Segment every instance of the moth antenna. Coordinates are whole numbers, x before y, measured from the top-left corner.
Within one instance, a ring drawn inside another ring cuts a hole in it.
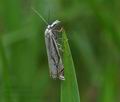
[[[49,24],[48,23],[38,11],[33,8],[31,9],[44,21],[48,26]]]

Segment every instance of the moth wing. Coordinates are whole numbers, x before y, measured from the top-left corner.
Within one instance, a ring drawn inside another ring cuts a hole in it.
[[[65,80],[64,75],[64,68],[60,54],[59,49],[57,45],[56,41],[53,36],[52,39],[54,43],[53,42],[54,46],[55,50],[56,50],[54,55],[57,55],[57,57],[55,57],[57,62],[56,61],[57,65],[57,70],[58,78],[61,80]]]
[[[45,40],[47,52],[49,65],[50,75],[54,78],[58,78],[62,80],[64,80],[64,69],[60,55],[59,50],[57,45],[56,40],[55,40],[53,35],[52,32],[47,33],[49,32],[45,32],[45,36],[46,34],[45,39]]]
[[[52,78],[57,78],[57,68],[56,64],[57,58],[56,60],[57,56],[55,51],[55,47],[53,43],[54,43],[52,39],[52,34],[49,34],[53,32],[51,32],[47,33],[49,32],[45,32],[45,36],[46,34],[45,39],[46,47],[47,51],[48,59],[49,66],[50,74]]]

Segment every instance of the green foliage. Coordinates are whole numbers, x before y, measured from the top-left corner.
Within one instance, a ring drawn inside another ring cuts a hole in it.
[[[0,102],[55,102],[66,101],[66,99],[72,99],[68,102],[73,102],[72,98],[74,98],[75,102],[81,100],[81,102],[119,102],[120,91],[119,90],[120,82],[119,84],[120,60],[120,24],[119,20],[120,16],[119,10],[120,8],[120,0],[87,0],[83,1],[79,0],[29,0],[0,0]],[[36,9],[46,20],[50,20],[47,22],[51,24],[54,20],[58,19],[63,23],[63,27],[67,33],[67,36],[69,41],[69,45],[67,44],[65,33],[64,36],[65,37],[64,44],[64,49],[66,49],[63,56],[65,67],[65,78],[67,79],[60,84],[60,80],[54,80],[50,79],[49,74],[49,70],[48,66],[47,55],[44,40],[44,33],[46,26],[42,20],[32,11],[32,7]],[[70,44],[71,51],[68,49]],[[76,69],[76,75],[74,74]],[[79,92],[80,94],[80,100],[79,97]]]
[[[68,40],[66,36],[65,32],[63,32],[63,52],[64,50],[63,55],[64,66],[65,68],[64,70],[65,74],[64,72],[65,76],[65,81],[62,81],[61,84],[61,102],[67,102],[65,101],[72,102],[80,102],[80,98],[79,93],[77,82],[75,70],[72,57],[68,42]]]

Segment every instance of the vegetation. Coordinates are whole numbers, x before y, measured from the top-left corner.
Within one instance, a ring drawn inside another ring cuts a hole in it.
[[[87,0],[83,1],[79,0],[18,0],[1,0],[0,3],[0,102],[67,102],[65,101],[72,102],[120,102],[120,87],[119,77],[120,68],[120,23],[119,21],[120,15],[119,11],[120,7],[120,0]],[[46,28],[46,24],[35,14],[31,8],[36,9],[50,24],[57,19],[61,21],[66,33],[63,34],[63,50],[64,48],[63,58],[65,69],[65,81],[53,80],[49,77],[49,71],[45,44],[44,37],[44,32]]]

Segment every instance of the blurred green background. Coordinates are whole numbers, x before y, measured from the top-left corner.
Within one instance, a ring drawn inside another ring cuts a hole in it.
[[[35,8],[50,24],[55,20],[58,19],[61,21],[63,26],[66,31],[72,54],[75,67],[81,100],[81,102],[120,102],[120,68],[120,10],[120,0],[0,0],[0,102],[60,102],[60,80],[52,80],[49,76],[49,70],[48,66],[46,48],[45,49],[44,33],[46,26],[44,22],[32,11],[31,7]]]

